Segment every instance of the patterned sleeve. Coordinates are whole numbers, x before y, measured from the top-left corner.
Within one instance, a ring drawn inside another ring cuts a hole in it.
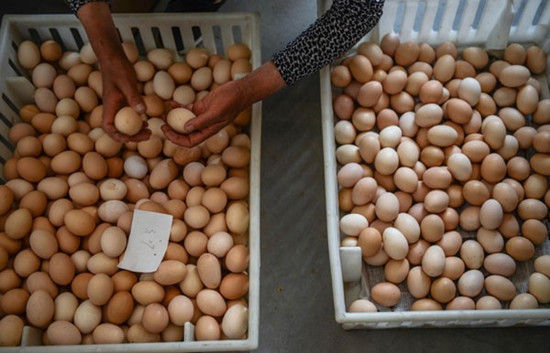
[[[273,55],[272,60],[287,84],[292,85],[299,80],[319,70],[341,55],[351,47],[378,23],[383,11],[384,0],[334,0],[333,4],[329,10],[305,31],[300,34],[296,39],[291,42],[282,50]]]
[[[65,0],[65,1],[69,6],[71,10],[72,10],[74,14],[77,14],[79,8],[88,3],[93,2],[99,1],[108,3],[110,7],[110,0]]]

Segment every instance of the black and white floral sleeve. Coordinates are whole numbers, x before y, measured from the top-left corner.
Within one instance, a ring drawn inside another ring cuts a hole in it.
[[[104,2],[108,3],[110,6],[110,0],[65,0],[65,1],[69,6],[73,12],[73,13],[77,14],[79,8],[88,3],[93,2],[98,2],[96,1]]]
[[[360,39],[365,35],[378,23],[383,11],[384,0],[334,0],[330,9],[304,32],[291,42],[282,50],[273,55],[272,59],[275,65],[288,85],[293,85],[296,81],[317,71],[334,60],[348,50]]]

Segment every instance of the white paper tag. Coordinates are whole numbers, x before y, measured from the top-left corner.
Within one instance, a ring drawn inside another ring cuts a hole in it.
[[[156,272],[164,256],[167,249],[172,223],[173,216],[159,213],[139,210],[134,210],[133,218],[127,247],[122,260],[118,265],[119,268],[135,272],[144,273]]]

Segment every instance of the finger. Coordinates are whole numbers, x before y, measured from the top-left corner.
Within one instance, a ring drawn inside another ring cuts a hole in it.
[[[135,135],[129,137],[129,141],[135,142],[139,142],[144,141],[149,139],[152,133],[151,130],[147,129],[143,129]]]
[[[211,110],[196,116],[195,118],[191,119],[185,124],[184,129],[188,134],[194,131],[201,130],[205,129],[221,120],[217,112]]]
[[[137,86],[127,81],[121,87],[122,92],[124,95],[129,106],[130,106],[137,112],[141,114],[145,113],[146,109],[144,102],[142,98],[137,89]]]
[[[163,125],[161,128],[168,140],[178,145],[186,147],[193,147],[190,140],[188,135],[181,135],[176,133],[171,127],[167,125]]]
[[[184,107],[183,105],[175,101],[170,101],[170,106],[172,109]]]
[[[118,142],[125,143],[130,141],[130,137],[128,135],[118,132],[113,125],[113,129],[112,129],[108,127],[106,129],[104,126],[104,129],[110,137],[114,140]]]
[[[181,135],[176,133],[172,128],[167,125],[162,126],[162,129],[168,139],[174,143],[188,148],[196,146],[210,137],[220,130],[225,126],[225,122],[219,122],[212,125],[205,129],[198,131],[192,133],[188,135]]]
[[[191,108],[192,112],[197,116],[202,114],[207,111],[207,109],[208,107],[203,98],[203,100],[198,101],[194,102]]]
[[[206,140],[213,135],[223,128],[226,124],[223,122],[218,122],[211,125],[204,129],[189,134],[189,139],[193,146],[197,145]]]

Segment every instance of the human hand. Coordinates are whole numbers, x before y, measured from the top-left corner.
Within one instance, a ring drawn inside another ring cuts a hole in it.
[[[100,63],[102,75],[103,87],[103,117],[102,126],[105,132],[111,136],[114,140],[125,143],[128,142],[137,142],[146,140],[150,137],[151,133],[145,122],[142,128],[136,135],[130,136],[122,133],[117,130],[114,125],[114,119],[117,112],[127,104],[142,115],[145,111],[145,106],[142,98],[137,89],[137,80],[134,68],[122,52],[122,55],[118,55]]]
[[[239,81],[230,81],[220,86],[212,91],[201,100],[194,103],[188,107],[197,116],[185,123],[185,130],[189,133],[186,135],[181,135],[177,133],[167,124],[163,125],[162,129],[168,139],[174,143],[186,147],[192,147],[204,141],[230,123],[235,119],[240,112],[247,108],[250,104],[247,100]]]

